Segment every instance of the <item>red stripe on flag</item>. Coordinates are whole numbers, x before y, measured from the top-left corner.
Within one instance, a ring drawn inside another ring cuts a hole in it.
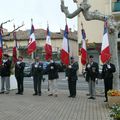
[[[84,66],[86,64],[87,56],[87,51],[83,48],[81,48],[81,62]]]
[[[63,64],[68,65],[69,65],[69,53],[68,53],[64,50],[62,48],[61,52],[60,57]]]
[[[16,47],[13,47],[13,62],[16,63],[17,61],[17,51]]]
[[[45,49],[46,55],[45,56],[46,60],[52,59],[52,46],[48,44],[45,45]]]
[[[111,57],[110,50],[109,46],[105,48],[101,53],[101,61],[104,63],[106,63],[110,58]]]
[[[28,47],[27,52],[30,56],[31,55],[33,51],[34,52],[36,49],[36,41],[34,41],[30,43]]]

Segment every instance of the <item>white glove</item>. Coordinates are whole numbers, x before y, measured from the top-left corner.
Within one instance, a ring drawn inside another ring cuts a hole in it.
[[[110,69],[112,67],[108,64],[107,63],[107,68]]]
[[[66,80],[68,80],[68,77],[66,77]]]
[[[87,68],[90,68],[90,64],[89,65],[88,63]]]
[[[71,64],[70,66],[69,64],[68,68],[72,68]]]
[[[52,67],[51,65],[51,69],[54,69],[53,65]]]
[[[31,76],[31,79],[33,79],[33,76]]]

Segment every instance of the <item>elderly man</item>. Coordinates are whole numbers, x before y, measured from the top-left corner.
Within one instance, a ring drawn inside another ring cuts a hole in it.
[[[89,57],[89,60],[87,64],[86,65],[85,72],[86,70],[86,82],[87,80],[89,85],[89,89],[90,97],[87,99],[93,99],[94,101],[95,97],[95,81],[98,75],[99,71],[98,63],[94,62],[94,58],[91,54]]]
[[[71,56],[71,63],[66,69],[66,79],[68,80],[68,84],[69,92],[70,93],[69,97],[75,98],[76,96],[76,82],[78,79],[77,72],[79,68],[78,64],[79,63],[75,61],[73,56],[72,58]]]
[[[23,62],[23,58],[24,57],[20,56],[19,55],[18,60],[15,65],[15,76],[17,81],[18,91],[16,94],[18,94],[23,95],[24,87],[23,86],[24,72],[25,63]]]
[[[9,55],[8,54],[4,54],[4,55],[1,68],[1,90],[0,94],[4,94],[5,90],[4,85],[6,82],[6,94],[9,94],[10,88],[10,77],[11,65],[11,61],[9,59]]]
[[[39,57],[40,56],[36,56],[35,59],[35,61],[32,65],[32,70],[31,71],[33,78],[34,88],[34,92],[36,93],[33,94],[34,96],[37,95],[41,96],[41,83],[43,76],[43,63],[40,62]]]

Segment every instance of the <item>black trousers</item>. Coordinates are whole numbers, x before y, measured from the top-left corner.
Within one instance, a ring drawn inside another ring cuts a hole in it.
[[[23,93],[24,89],[23,82],[24,77],[22,76],[18,76],[16,77],[18,89],[18,93]]]
[[[75,97],[76,95],[76,80],[74,80],[68,79],[68,85],[70,96],[71,96]]]
[[[107,93],[110,89],[111,91],[113,87],[113,78],[107,78],[109,79],[104,79],[104,83],[105,91],[105,96],[106,100],[108,100]]]
[[[34,90],[37,95],[38,93],[41,94],[41,84],[42,78],[38,76],[33,76],[34,89]]]

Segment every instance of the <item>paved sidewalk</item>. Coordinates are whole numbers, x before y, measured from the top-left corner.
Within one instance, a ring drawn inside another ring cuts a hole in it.
[[[77,97],[75,98],[68,98],[68,91],[62,90],[60,90],[58,97],[48,96],[47,91],[45,90],[43,90],[43,92],[42,96],[33,96],[33,89],[25,89],[25,91],[24,95],[15,95],[16,90],[12,91],[9,95],[6,94],[0,95],[0,120],[109,120],[108,115],[109,108],[108,110],[107,105],[107,104],[102,101],[104,101],[104,97],[100,96],[97,96],[96,100],[91,100],[87,99],[86,92],[82,91],[78,91],[77,93]]]

